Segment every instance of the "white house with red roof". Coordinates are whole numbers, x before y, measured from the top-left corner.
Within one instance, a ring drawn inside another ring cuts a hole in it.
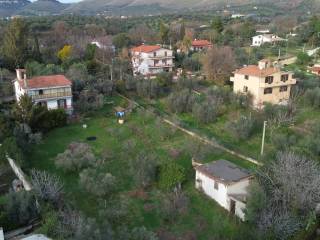
[[[168,49],[163,48],[157,45],[140,45],[142,46],[135,47],[131,49],[133,72],[134,75],[155,75],[162,72],[172,72],[174,65],[173,61],[174,57],[173,55],[173,51]]]
[[[320,76],[320,64],[317,64],[312,67],[309,67],[308,70],[310,72],[313,74]]]
[[[196,39],[192,41],[191,50],[194,51],[198,51],[205,50],[209,49],[213,47],[212,43],[207,40],[198,40]]]
[[[252,96],[253,106],[256,108],[263,108],[265,103],[278,104],[284,105],[288,103],[292,86],[296,84],[296,80],[293,76],[293,73],[291,72],[282,71],[278,66],[273,66],[270,60],[264,59],[259,61],[258,65],[250,65],[236,70],[230,80],[233,84],[233,91],[236,93],[249,94]]]
[[[48,109],[59,109],[57,108],[65,109],[69,113],[71,113],[73,109],[72,96],[72,82],[63,75],[59,75],[41,76],[35,77],[28,79],[25,69],[16,69],[17,76],[14,82],[16,100],[19,101],[21,96],[25,94],[29,95],[36,104],[47,106]]]
[[[252,39],[252,44],[251,46],[255,47],[259,47],[264,44],[267,43],[273,44],[274,43],[278,42],[287,41],[287,40],[280,37],[274,34],[259,34],[261,35],[254,36]]]

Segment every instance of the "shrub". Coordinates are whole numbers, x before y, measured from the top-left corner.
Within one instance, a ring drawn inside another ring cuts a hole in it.
[[[182,166],[173,162],[171,162],[161,165],[160,169],[159,184],[161,188],[168,190],[179,189],[181,188],[181,184],[184,182],[186,177],[185,170]]]
[[[96,159],[94,153],[93,153],[91,148],[88,144],[84,143],[72,142],[68,147],[64,153],[61,153],[56,157],[55,162],[56,166],[62,168],[66,171],[74,171],[79,170],[86,167],[93,166],[96,164]]]
[[[34,131],[46,132],[55,128],[65,126],[67,122],[67,115],[64,109],[57,109],[49,110],[48,111],[46,107],[38,106],[34,108],[33,115],[30,125],[30,126],[33,130]]]
[[[158,208],[160,212],[165,221],[172,223],[176,220],[177,217],[187,212],[188,211],[189,199],[186,195],[186,194],[180,191],[179,191],[175,193],[169,193],[165,194],[162,196],[158,196],[159,199],[161,199],[160,204]]]
[[[193,103],[195,102],[195,98],[190,90],[186,89],[179,91],[177,91],[169,95],[168,100],[168,105],[170,110],[175,113],[183,113],[190,112],[192,109]]]
[[[0,163],[3,162],[7,163],[6,156],[7,155],[9,156],[17,162],[15,163],[21,164],[19,165],[23,164],[24,155],[22,150],[19,147],[14,137],[9,137],[11,138],[6,138],[2,144],[2,145],[0,148]]]
[[[104,101],[103,95],[98,93],[98,91],[94,90],[84,90],[80,92],[79,98],[76,104],[76,108],[81,112],[85,112],[92,111],[99,109],[103,107]]]
[[[320,108],[320,89],[318,86],[317,88],[311,89],[309,89],[305,92],[304,99],[307,105],[309,105],[315,108]]]
[[[101,197],[110,196],[110,194],[114,192],[116,185],[116,180],[114,176],[111,175],[113,174],[107,173],[100,173],[96,170],[92,169],[85,169],[79,174],[80,178],[79,182],[81,186],[85,188],[86,191],[96,196]]]
[[[206,102],[195,103],[193,106],[192,112],[197,121],[201,123],[210,123],[215,121],[218,115],[218,104],[217,106],[214,102],[208,101],[204,101]]]
[[[8,218],[10,222],[20,225],[28,224],[31,220],[33,220],[39,216],[39,214],[36,203],[34,195],[30,192],[25,191],[22,191],[18,192],[10,192],[6,197],[7,199],[5,207],[5,211]]]
[[[255,121],[251,115],[247,116],[241,115],[239,119],[230,123],[227,124],[227,126],[231,132],[233,136],[237,138],[239,140],[245,140],[249,138],[252,134],[255,127]]]
[[[155,180],[157,167],[158,162],[156,156],[152,154],[148,154],[144,152],[140,152],[137,156],[137,157],[131,160],[130,163],[130,167],[131,173],[137,185],[141,187],[146,187],[152,183]]]

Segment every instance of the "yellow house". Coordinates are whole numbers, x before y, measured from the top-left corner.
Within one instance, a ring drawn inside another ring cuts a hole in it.
[[[237,93],[250,93],[253,98],[253,106],[256,108],[263,108],[264,103],[281,104],[287,104],[289,99],[292,86],[296,84],[296,79],[293,78],[293,74],[291,72],[287,72],[281,71],[281,69],[275,66],[273,66],[269,60],[264,59],[264,60],[259,61],[258,65],[250,65],[243,68],[239,69],[234,72],[234,76],[230,78],[230,81],[233,82],[233,91]]]

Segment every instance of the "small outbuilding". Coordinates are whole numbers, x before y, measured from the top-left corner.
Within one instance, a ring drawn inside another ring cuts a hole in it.
[[[115,114],[118,119],[118,123],[121,124],[125,123],[124,122],[124,119],[126,111],[127,110],[119,106],[118,106],[114,108],[115,110]]]
[[[224,160],[220,160],[213,162],[196,166],[195,165],[196,175],[196,188],[202,191],[211,198],[215,200],[216,202],[227,210],[233,215],[237,215],[240,219],[244,220],[245,215],[244,210],[246,206],[247,189],[250,183],[253,178],[253,174],[249,171],[234,164],[228,161]]]

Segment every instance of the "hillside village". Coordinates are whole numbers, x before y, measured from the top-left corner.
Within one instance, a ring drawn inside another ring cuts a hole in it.
[[[72,239],[171,240],[175,239],[196,240],[209,239],[230,240],[289,239],[298,240],[320,239],[320,150],[318,145],[320,138],[320,16],[310,14],[306,16],[278,15],[268,19],[263,16],[251,18],[244,14],[235,12],[231,14],[221,10],[202,15],[175,14],[124,18],[72,15],[12,17],[0,20],[0,239]]]

